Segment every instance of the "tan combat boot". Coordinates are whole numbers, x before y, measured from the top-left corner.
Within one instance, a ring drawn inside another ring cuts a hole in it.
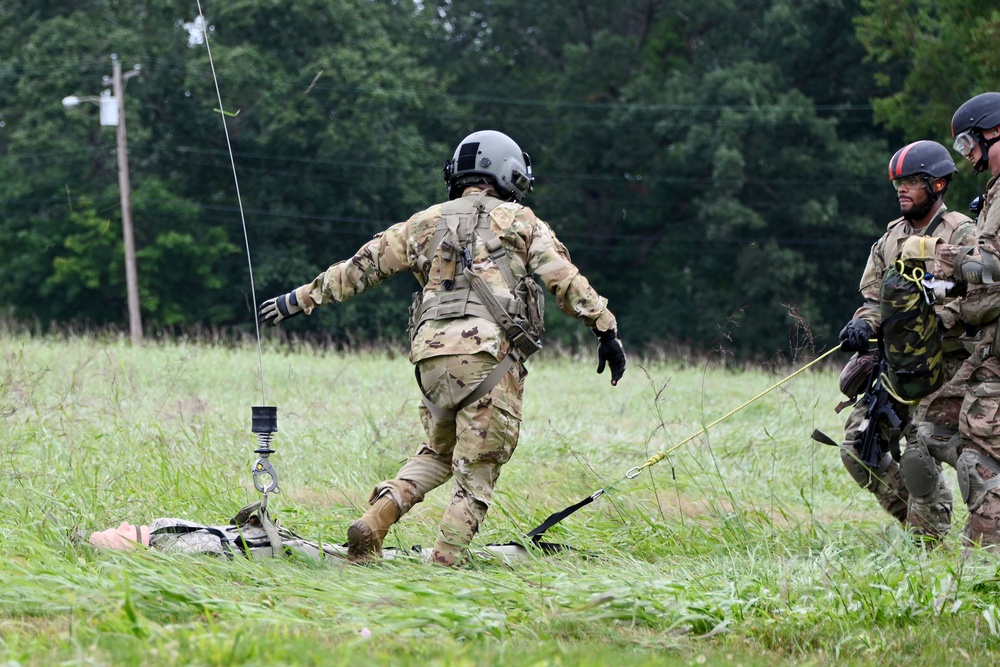
[[[348,529],[348,561],[355,564],[366,563],[382,556],[382,542],[387,533],[389,528],[397,519],[399,514],[397,505],[389,493],[384,493],[374,502],[370,508],[362,517],[351,524]]]

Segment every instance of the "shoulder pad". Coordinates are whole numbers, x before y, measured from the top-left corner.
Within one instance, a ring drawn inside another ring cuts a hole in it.
[[[957,226],[966,223],[974,223],[974,220],[959,211],[948,210],[942,217],[944,221]]]

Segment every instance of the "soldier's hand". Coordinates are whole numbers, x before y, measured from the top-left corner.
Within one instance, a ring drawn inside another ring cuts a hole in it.
[[[607,364],[611,367],[611,384],[616,385],[623,375],[625,371],[627,363],[622,343],[618,336],[616,328],[602,332],[595,332],[599,339],[598,357],[599,361],[597,373],[603,373]]]
[[[295,290],[286,294],[266,300],[262,303],[258,309],[258,315],[259,321],[263,324],[270,324],[275,327],[281,322],[297,315],[305,310],[299,304],[296,295]]]
[[[852,352],[867,352],[870,348],[870,340],[874,333],[870,325],[863,319],[857,318],[849,321],[839,334],[840,346],[842,350]]]

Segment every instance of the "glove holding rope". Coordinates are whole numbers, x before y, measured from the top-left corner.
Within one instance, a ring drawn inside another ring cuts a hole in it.
[[[258,309],[258,318],[262,324],[270,324],[275,327],[281,322],[297,315],[304,311],[297,298],[295,289],[293,291],[283,295],[269,299],[263,302]]]
[[[849,321],[839,334],[840,346],[841,350],[851,352],[867,352],[870,348],[870,340],[874,333],[869,323],[863,319],[857,318]]]
[[[627,363],[621,340],[618,338],[617,329],[611,329],[607,331],[594,331],[599,339],[598,357],[599,363],[596,373],[603,374],[606,364],[611,366],[611,383],[614,387],[624,374]]]

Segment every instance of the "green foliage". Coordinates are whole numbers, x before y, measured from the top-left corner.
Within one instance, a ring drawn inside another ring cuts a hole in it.
[[[110,73],[109,53],[117,53],[127,69],[134,61],[143,64],[142,75],[129,83],[126,105],[141,301],[145,321],[153,327],[204,324],[244,325],[252,319],[243,232],[222,121],[206,48],[187,44],[193,6],[177,2],[137,6],[95,1],[56,11],[48,2],[0,6],[2,22],[31,27],[12,37],[0,58],[0,90],[14,89],[0,105],[0,178],[6,185],[0,204],[0,276],[7,311],[26,320],[124,323],[120,247],[112,231],[120,228],[113,128],[98,128],[92,108],[61,110],[58,101],[68,94],[96,93],[101,74]],[[235,153],[258,289],[264,296],[305,282],[391,222],[438,197],[434,168],[446,148],[435,141],[441,120],[426,108],[441,81],[419,58],[424,46],[403,43],[394,38],[413,17],[405,8],[392,3],[314,2],[253,2],[206,4],[223,101]],[[355,305],[355,335],[373,335],[383,306],[371,302]],[[396,291],[392,305],[408,303],[405,289]],[[434,101],[435,111],[447,114],[450,104]]]
[[[6,313],[27,321],[125,324],[115,243],[109,232],[119,225],[113,128],[98,128],[93,107],[62,110],[57,101],[68,94],[96,94],[111,52],[144,68],[129,84],[126,106],[143,315],[152,327],[212,325],[246,327],[253,316],[243,229],[249,242],[258,301],[306,282],[389,225],[443,198],[440,165],[465,133],[490,126],[513,136],[534,160],[538,184],[527,202],[565,241],[583,272],[610,301],[630,345],[678,343],[703,352],[728,338],[727,348],[742,358],[790,357],[802,332],[826,347],[857,304],[856,284],[872,241],[898,210],[884,181],[884,166],[903,127],[894,94],[911,109],[918,93],[940,102],[942,87],[989,79],[995,66],[985,51],[957,77],[935,44],[952,44],[965,25],[976,49],[990,43],[990,22],[973,23],[973,1],[942,5],[848,0],[732,2],[728,0],[598,0],[581,4],[488,0],[476,4],[341,0],[205,2],[209,36],[225,114],[221,114],[207,49],[197,43],[196,8],[187,2],[132,3],[92,0],[72,5],[32,0],[0,5],[0,183],[0,282]],[[290,332],[329,336],[335,341],[402,340],[406,306],[415,283],[401,277],[370,296],[290,324]],[[580,332],[556,319],[550,341],[570,345]],[[878,111],[889,130],[873,124],[869,99],[888,94]],[[904,61],[912,54],[933,77],[915,77]],[[242,217],[230,162],[231,145],[239,178]],[[929,120],[942,110],[917,98]]]
[[[468,15],[443,2],[439,7],[454,51],[446,65],[475,99],[480,117],[522,139],[535,160],[538,186],[530,204],[553,225],[621,320],[623,335],[634,342],[676,340],[699,349],[710,349],[721,336],[732,339],[726,346],[743,357],[786,354],[804,324],[821,344],[827,344],[856,304],[856,284],[877,225],[895,215],[882,176],[887,147],[867,121],[868,70],[861,62],[862,49],[846,26],[858,8],[855,2],[701,2],[697,3],[595,2],[581,12],[575,7],[551,7],[525,15],[514,10],[517,2],[493,1]],[[495,79],[475,76],[484,68],[505,74],[503,94],[497,94]]]
[[[951,147],[950,121],[957,107],[974,95],[997,88],[989,82],[997,81],[1000,74],[1000,56],[996,51],[1000,13],[993,4],[982,0],[959,0],[943,3],[920,0],[895,1],[883,0],[863,0],[864,12],[856,18],[858,36],[875,66],[875,80],[878,85],[873,101],[876,119],[887,127],[897,131],[908,141],[931,139]],[[977,191],[971,165],[955,156],[961,173],[951,188],[952,207],[962,211]]]

